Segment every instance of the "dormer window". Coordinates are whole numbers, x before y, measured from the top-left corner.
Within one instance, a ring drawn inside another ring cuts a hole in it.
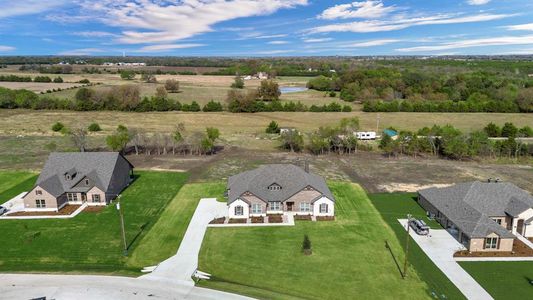
[[[85,179],[85,185],[89,185],[89,179]]]
[[[276,184],[271,184],[273,185],[268,186],[268,190],[274,191],[278,191],[282,189],[282,187]]]
[[[66,174],[65,176],[66,180],[71,180],[71,178],[72,178],[70,174]]]

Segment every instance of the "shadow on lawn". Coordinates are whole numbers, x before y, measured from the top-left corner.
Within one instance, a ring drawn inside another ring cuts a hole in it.
[[[387,240],[385,240],[385,246],[389,251],[398,270],[401,276],[404,277],[404,275],[400,265],[390,246]]]

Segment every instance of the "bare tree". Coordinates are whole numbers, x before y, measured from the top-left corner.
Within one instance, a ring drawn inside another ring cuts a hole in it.
[[[88,134],[86,129],[84,128],[77,128],[70,131],[69,134],[72,140],[76,147],[80,149],[80,152],[85,152],[85,151],[87,147],[87,136]]]

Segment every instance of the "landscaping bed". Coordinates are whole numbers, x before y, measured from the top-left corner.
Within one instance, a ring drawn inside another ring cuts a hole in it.
[[[251,223],[265,223],[264,217],[260,216],[261,217],[251,217]]]
[[[532,249],[526,245],[521,241],[516,238],[513,242],[513,246],[514,252],[489,251],[491,252],[470,252],[467,250],[459,251],[454,253],[454,257],[533,257],[533,249]]]
[[[82,212],[94,213],[98,213],[105,209],[107,207],[105,206],[87,206]]]
[[[312,216],[310,215],[295,215],[294,218],[294,220],[305,220],[310,221],[312,220]]]
[[[224,223],[226,219],[225,217],[219,217],[221,218],[216,218],[209,222],[209,224],[224,224]]]
[[[247,223],[247,219],[235,218],[230,218],[228,222],[230,224],[243,224]]]
[[[268,223],[283,223],[283,215],[279,214],[277,214],[267,215],[268,219]]]
[[[335,220],[335,216],[317,216],[316,219],[318,221],[333,221]]]
[[[36,211],[21,211],[7,214],[6,216],[57,216],[70,215],[74,212],[79,208],[82,206],[80,205],[66,205],[58,211],[40,211],[42,212]]]

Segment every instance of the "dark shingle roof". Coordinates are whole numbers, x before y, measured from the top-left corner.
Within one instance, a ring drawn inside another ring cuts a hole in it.
[[[503,237],[514,237],[511,233],[491,219],[491,217],[502,217],[506,215],[516,216],[528,209],[533,207],[533,197],[525,191],[510,183],[493,183],[475,181],[477,182],[462,183],[450,187],[442,188],[430,188],[419,191],[419,194],[423,197],[442,213],[466,234],[471,237],[483,237],[493,232]]]
[[[128,161],[117,152],[75,152],[71,153],[51,153],[37,180],[36,184],[51,194],[56,197],[68,191],[75,192],[85,192],[94,186],[96,186],[103,191],[107,191],[110,183],[118,160],[121,159]],[[93,184],[88,187],[74,187],[85,177],[89,178]],[[69,181],[66,177],[65,174],[74,175]]]
[[[289,198],[306,187],[310,186],[321,193],[326,197],[334,201],[335,200],[324,179],[317,175],[306,172],[300,167],[290,164],[270,164],[232,176],[228,180],[228,203],[235,201],[245,192],[250,192],[262,199],[269,202],[278,201],[283,201]],[[281,190],[270,190],[267,188],[273,184],[281,186]]]

